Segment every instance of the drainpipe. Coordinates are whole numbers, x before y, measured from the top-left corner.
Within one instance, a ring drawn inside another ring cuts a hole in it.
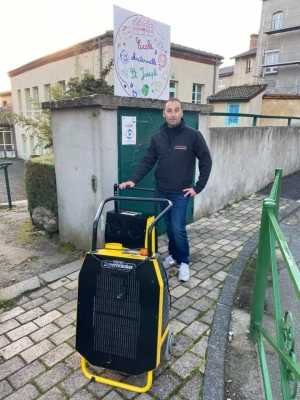
[[[100,70],[99,73],[99,77],[101,77],[102,65],[102,48],[101,41],[100,37],[98,37],[98,41],[99,53],[99,66]]]
[[[213,82],[213,94],[212,92],[213,96],[215,94],[215,90],[216,74],[217,63],[217,59],[216,57],[214,67]]]
[[[216,71],[217,63],[218,59],[216,57],[214,65],[213,80],[213,90],[212,95],[216,94],[215,93],[215,88],[216,84],[215,86],[216,76]],[[206,101],[207,103],[208,105],[209,103],[208,97]]]

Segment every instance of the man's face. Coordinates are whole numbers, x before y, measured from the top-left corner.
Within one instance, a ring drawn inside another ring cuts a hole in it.
[[[183,117],[183,112],[181,108],[181,104],[177,101],[168,101],[165,106],[163,113],[164,118],[165,118],[168,125],[168,126],[173,128],[179,125],[181,121],[182,115]]]

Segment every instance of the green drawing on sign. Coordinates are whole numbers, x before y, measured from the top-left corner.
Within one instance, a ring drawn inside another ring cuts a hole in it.
[[[141,90],[142,94],[145,96],[147,96],[149,91],[149,86],[148,85],[144,85],[142,89]]]

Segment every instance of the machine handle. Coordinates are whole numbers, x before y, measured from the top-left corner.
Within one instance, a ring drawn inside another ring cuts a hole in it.
[[[154,189],[138,187],[129,187],[129,186],[125,188],[127,189],[134,190],[146,191],[150,192],[154,192],[154,198],[156,194],[156,192],[158,190]],[[114,196],[119,196],[119,184],[115,183],[114,186],[114,191],[113,189]],[[115,213],[119,213],[119,205],[118,201],[115,201],[114,203],[114,207]],[[154,208],[154,214],[156,217],[158,213],[157,204],[157,203],[155,203]]]
[[[159,203],[167,203],[168,205],[154,220],[151,224],[148,229],[148,256],[153,255],[151,250],[152,246],[152,232],[153,228],[164,215],[170,210],[173,205],[171,201],[166,199],[156,198],[146,198],[126,197],[114,196],[105,199],[102,201],[99,207],[93,223],[93,229],[92,246],[91,251],[94,252],[96,251],[97,233],[98,223],[104,207],[107,202],[112,201],[118,201],[122,200],[131,201],[150,202]]]

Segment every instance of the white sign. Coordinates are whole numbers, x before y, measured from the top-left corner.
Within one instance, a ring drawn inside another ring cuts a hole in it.
[[[122,145],[136,145],[136,117],[129,116],[122,116]]]
[[[128,10],[115,6],[114,7],[114,95],[120,96],[169,100],[170,50],[170,26],[150,19],[144,16],[136,14]]]
[[[6,154],[7,158],[15,158],[15,151],[6,151]]]

